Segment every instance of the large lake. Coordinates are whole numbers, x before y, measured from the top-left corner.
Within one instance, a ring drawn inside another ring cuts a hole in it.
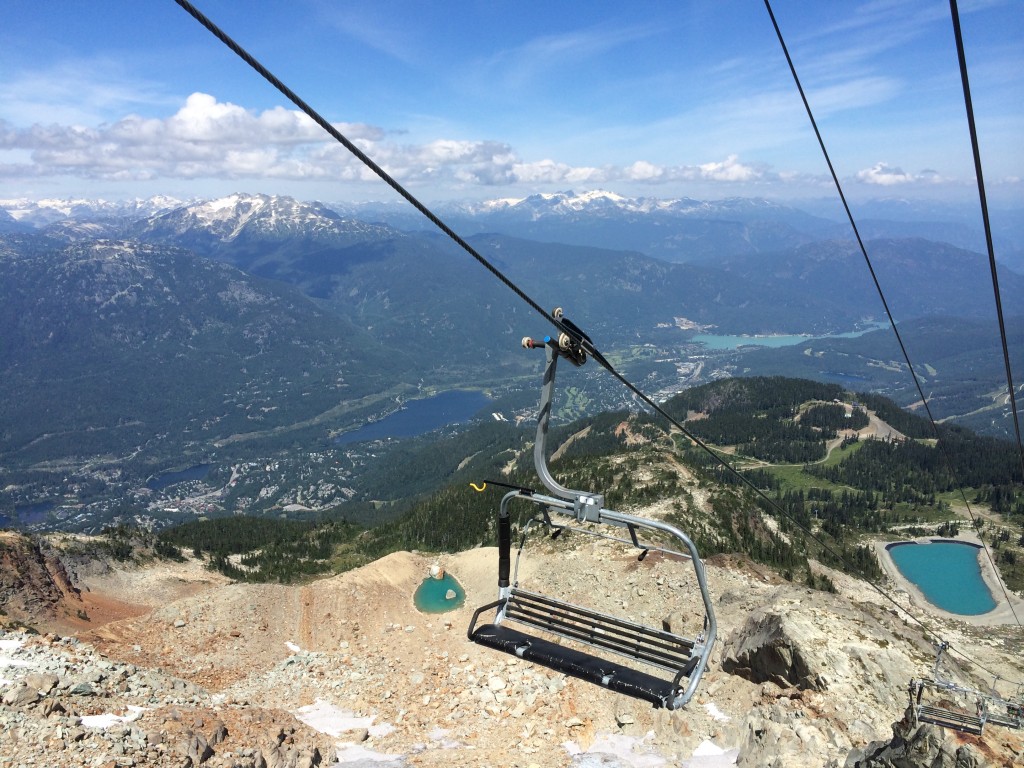
[[[816,339],[855,338],[885,326],[881,324],[876,324],[864,329],[836,334],[816,335],[777,335],[755,336],[742,336],[699,334],[692,337],[691,341],[702,344],[709,349],[718,350],[726,350],[737,349],[742,346],[759,346],[771,348],[777,348],[795,345]]]
[[[13,515],[0,514],[0,527],[33,525],[46,521],[48,515],[56,506],[56,501],[43,501],[37,503],[19,506],[15,506]]]
[[[481,392],[465,390],[452,390],[427,398],[409,401],[399,410],[382,419],[336,437],[335,443],[341,445],[379,439],[417,436],[448,425],[467,422],[490,402],[489,398]]]
[[[978,615],[991,612],[997,604],[982,577],[979,560],[980,547],[962,542],[934,540],[926,544],[907,542],[889,545],[887,551],[901,573],[918,587],[930,603],[945,611],[961,615]]]
[[[183,470],[165,472],[150,478],[146,483],[146,487],[152,490],[162,490],[177,483],[192,480],[201,480],[205,478],[214,465],[212,464],[199,464]]]

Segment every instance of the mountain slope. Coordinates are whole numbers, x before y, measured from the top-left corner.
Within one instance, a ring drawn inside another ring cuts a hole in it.
[[[0,253],[5,279],[0,287],[0,364],[8,396],[0,402],[0,453],[29,462],[33,457],[86,456],[97,450],[127,452],[153,441],[169,440],[175,445],[279,426],[315,416],[345,401],[388,389],[387,366],[400,364],[401,352],[381,355],[361,331],[285,286],[256,279],[228,266],[203,260],[177,249],[119,241],[103,241],[66,245],[40,237],[6,242]],[[380,363],[352,369],[352,349],[359,346],[362,360]]]
[[[0,209],[0,232],[17,232],[26,231],[30,228],[20,223],[5,210]]]
[[[866,249],[891,311],[898,323],[919,316],[940,314],[972,318],[995,316],[993,292],[987,259],[983,255],[938,242],[921,239],[880,239],[866,242]],[[884,310],[860,250],[854,243],[839,241],[822,241],[781,252],[715,259],[714,266],[738,278],[757,282],[768,293],[799,290],[833,303],[839,311],[848,312],[859,306],[864,315],[884,319]],[[999,275],[1004,312],[1008,315],[1024,313],[1024,276],[1004,268]]]
[[[349,573],[299,586],[196,583],[197,565],[126,568],[82,581],[90,595],[135,603],[146,615],[82,629],[76,638],[0,633],[4,656],[13,661],[0,684],[0,738],[17,764],[82,765],[88,760],[129,756],[137,767],[185,764],[190,749],[213,765],[229,763],[246,768],[279,762],[440,766],[529,765],[620,768],[742,764],[815,768],[855,760],[879,768],[887,763],[865,759],[891,740],[930,766],[958,754],[963,764],[1012,766],[1023,745],[1018,731],[989,725],[978,739],[917,723],[907,708],[906,681],[929,674],[933,653],[918,627],[877,605],[877,595],[862,583],[833,572],[838,595],[825,595],[786,582],[740,557],[715,557],[705,564],[719,623],[719,645],[695,698],[684,710],[668,712],[470,643],[463,634],[475,608],[495,599],[497,552],[486,547],[437,557],[402,551]],[[605,541],[583,547],[564,537],[527,553],[521,573],[525,583],[539,583],[545,593],[590,606],[596,601],[655,624],[673,612],[687,612],[688,564],[653,555],[639,562]],[[1010,629],[968,626],[935,616],[928,624],[1008,680],[1020,678],[1020,662]],[[464,607],[440,616],[420,613],[409,598],[436,561],[459,580],[468,595]],[[132,722],[90,720],[87,728],[67,711],[132,717]],[[956,668],[956,682],[982,687],[991,681]]]
[[[956,418],[956,422],[987,433],[1012,437],[1013,430],[1007,402],[1005,368],[997,325],[994,318],[970,319],[939,316],[909,320],[899,325],[900,332],[934,416],[938,419]],[[760,375],[788,375],[840,383],[851,389],[883,393],[905,406],[912,405],[921,413],[919,395],[891,329],[882,328],[857,338],[817,339],[789,347],[751,350],[736,358],[742,372]],[[1024,316],[1008,316],[1006,322],[1012,370],[1016,372],[1024,368]]]
[[[831,224],[793,209],[755,200],[729,200],[721,202],[628,200],[605,193],[577,196],[566,193],[473,207],[471,232],[482,224],[505,235],[478,235],[470,238],[480,252],[547,304],[551,283],[577,286],[579,314],[591,319],[625,310],[625,317],[609,317],[609,327],[631,322],[630,295],[640,295],[662,323],[682,316],[732,332],[759,333],[798,331],[847,330],[862,318],[885,315],[860,253],[850,241],[810,240],[834,231]],[[387,305],[411,313],[424,297],[443,302],[452,292],[485,306],[502,293],[487,286],[485,276],[461,252],[434,233],[404,233],[386,226],[339,216],[323,205],[264,195],[235,195],[191,205],[139,222],[133,233],[146,241],[191,248],[201,255],[231,263],[251,273],[292,283],[311,296],[330,299],[344,315],[349,279],[356,283],[359,301],[388,292],[410,294]],[[991,316],[992,299],[982,256],[955,247],[920,239],[883,239],[868,243],[879,278],[898,320],[940,312],[965,317]],[[713,246],[689,257],[689,265],[666,265],[666,255],[636,228],[650,228],[663,240],[691,241],[707,236],[666,231],[665,217],[690,228],[739,227],[736,236],[748,244],[743,248]],[[1024,278],[1006,269],[1002,278],[1007,313],[1024,311]],[[768,230],[801,227],[802,235],[755,243],[751,226]],[[565,289],[553,302],[569,306]],[[582,241],[575,231],[577,225],[589,234]],[[619,235],[610,230],[631,221]],[[588,246],[557,245],[544,240]]]

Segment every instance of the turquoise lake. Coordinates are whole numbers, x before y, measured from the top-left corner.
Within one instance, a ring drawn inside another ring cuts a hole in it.
[[[927,544],[909,543],[889,545],[887,551],[901,573],[918,587],[929,602],[945,611],[961,615],[977,615],[986,613],[996,608],[996,602],[982,578],[979,560],[980,547],[960,542],[944,541],[933,541]]]
[[[743,336],[700,334],[694,335],[691,340],[713,350],[728,350],[737,349],[742,346],[759,346],[771,348],[778,348],[795,345],[817,339],[855,338],[884,326],[876,323],[866,329],[835,334],[817,335],[781,335],[759,336]]]
[[[417,609],[425,613],[443,613],[460,607],[465,602],[465,594],[464,590],[455,578],[446,573],[442,578],[438,579],[427,576],[414,593],[414,603]],[[446,598],[448,590],[452,590],[456,595],[451,599]]]

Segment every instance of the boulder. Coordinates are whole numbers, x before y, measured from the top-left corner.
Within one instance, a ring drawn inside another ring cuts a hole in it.
[[[209,746],[216,746],[223,742],[228,737],[228,731],[225,724],[221,721],[219,721],[214,724],[213,730],[208,740]]]
[[[187,732],[184,738],[178,745],[178,752],[186,757],[190,761],[192,766],[198,766],[211,758],[215,754],[203,735]]]
[[[32,672],[25,676],[25,683],[34,688],[44,695],[56,688],[60,681],[57,675],[36,672]]]
[[[796,621],[793,616],[774,612],[759,612],[750,616],[742,627],[732,634],[723,651],[723,670],[757,683],[772,682],[779,686],[822,691],[828,689],[825,677],[826,662],[819,650],[826,641],[824,634],[805,621]]]
[[[18,708],[29,706],[37,702],[41,698],[39,692],[34,688],[23,683],[8,690],[3,696],[2,700],[3,704],[11,707]]]

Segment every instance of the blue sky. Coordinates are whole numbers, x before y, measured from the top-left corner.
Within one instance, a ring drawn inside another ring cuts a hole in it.
[[[738,195],[790,200],[835,194],[762,0],[683,0],[643,3],[452,2],[197,0],[197,6],[423,200],[515,198],[541,191],[607,189],[631,196],[720,198]],[[101,197],[119,199],[165,194],[188,199],[248,190],[324,200],[387,200],[395,197],[171,0],[82,2],[7,0],[0,36],[0,197]],[[974,175],[948,3],[943,0],[882,0],[839,2],[776,0],[773,6],[838,172],[851,198],[906,197],[971,199]],[[1024,5],[1018,0],[961,0],[960,10],[989,197],[1020,203],[1024,165]]]

